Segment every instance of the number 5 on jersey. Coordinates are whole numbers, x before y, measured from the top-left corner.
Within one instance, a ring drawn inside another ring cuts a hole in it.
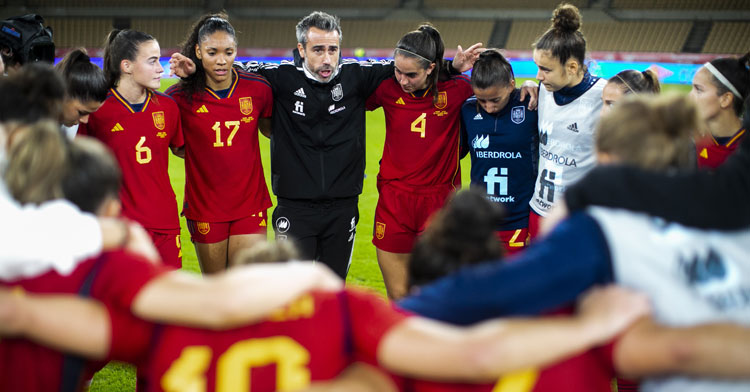
[[[239,129],[240,125],[240,121],[225,121],[224,126],[229,130],[231,130],[229,135],[226,141],[226,146],[232,146],[232,142],[235,135]],[[216,140],[213,145],[215,147],[222,147],[225,145],[221,138],[221,133],[222,129],[219,121],[216,121],[212,127],[215,132],[216,136]]]

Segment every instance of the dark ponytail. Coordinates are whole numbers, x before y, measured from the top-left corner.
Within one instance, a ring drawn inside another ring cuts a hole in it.
[[[624,94],[632,94],[651,93],[658,94],[660,91],[660,85],[658,77],[654,71],[648,68],[647,70],[642,72],[635,70],[628,70],[622,71],[613,77],[609,79],[609,83],[614,83],[620,85]]]
[[[116,29],[111,31],[106,39],[103,60],[103,67],[105,76],[108,84],[108,88],[116,87],[121,75],[120,63],[124,60],[135,60],[141,43],[155,40],[151,35],[141,32],[127,29],[123,30]]]
[[[582,23],[582,19],[578,8],[570,4],[562,3],[554,10],[551,27],[533,44],[533,48],[537,50],[549,50],[553,57],[558,58],[561,64],[565,65],[568,59],[572,58],[578,61],[582,70],[585,70],[584,62],[586,49],[586,41],[580,30]]]
[[[236,34],[235,30],[228,20],[228,17],[224,12],[213,14],[207,14],[201,17],[191,28],[189,33],[181,47],[181,54],[191,59],[196,67],[196,72],[187,78],[180,81],[180,85],[188,100],[191,100],[193,95],[203,91],[206,86],[206,77],[205,70],[201,62],[196,55],[196,47],[208,36],[218,31],[222,31],[232,36],[236,42]]]
[[[729,57],[716,59],[709,63],[727,79],[740,95],[739,96],[712,74],[713,82],[718,91],[719,96],[729,91],[733,96],[733,107],[738,117],[742,115],[744,102],[748,99],[748,95],[750,95],[750,51],[740,58]]]
[[[66,83],[66,98],[71,99],[76,99],[82,103],[91,101],[102,102],[106,99],[108,88],[108,84],[103,72],[98,66],[92,63],[84,48],[79,48],[71,51],[54,67],[62,76]]]
[[[450,78],[446,68],[443,63],[444,49],[444,44],[439,32],[435,27],[429,24],[423,24],[416,30],[405,34],[397,43],[394,55],[396,54],[417,59],[420,66],[424,69],[428,69],[431,63],[435,63],[435,68],[428,78],[428,88],[433,88],[434,101],[437,102],[438,93],[437,88],[437,82],[440,80],[446,80]]]
[[[498,85],[506,86],[514,83],[514,74],[511,65],[504,56],[500,53],[499,49],[491,48],[481,53],[474,65],[471,76],[471,82],[473,87],[481,89],[486,89]]]

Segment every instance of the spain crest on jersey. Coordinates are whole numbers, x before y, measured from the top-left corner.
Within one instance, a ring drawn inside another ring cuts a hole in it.
[[[343,98],[343,88],[340,82],[333,87],[331,91],[332,97],[333,100],[338,102],[339,101]]]
[[[511,121],[516,124],[521,124],[525,119],[525,110],[524,106],[516,106],[511,109]]]
[[[162,130],[165,128],[165,116],[163,111],[158,111],[160,112],[156,112],[152,113],[152,114],[154,125],[157,129]]]
[[[252,97],[241,97],[240,99],[239,97],[240,112],[245,115],[248,115],[252,113],[253,109],[252,101]]]
[[[438,109],[442,109],[446,108],[448,102],[447,101],[447,92],[443,91],[438,93],[438,97],[435,106]]]
[[[376,238],[382,240],[384,237],[386,228],[386,224],[381,222],[376,222]]]

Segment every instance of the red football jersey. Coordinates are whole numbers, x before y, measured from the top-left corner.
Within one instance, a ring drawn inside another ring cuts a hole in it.
[[[407,392],[504,392],[508,391],[519,392],[594,392],[609,391],[612,380],[615,376],[612,355],[613,343],[605,346],[594,348],[544,368],[534,368],[509,374],[490,384],[441,383],[421,380],[407,380]],[[565,307],[549,314],[565,316],[573,313],[574,309],[570,307]]]
[[[721,165],[737,148],[741,143],[746,133],[746,129],[741,129],[724,144],[719,144],[712,135],[708,135],[700,140],[696,141],[696,148],[698,168],[715,168]]]
[[[542,392],[596,392],[609,391],[614,374],[610,361],[607,357],[607,351],[602,349],[593,349],[543,369],[531,369],[510,374],[491,384],[473,384],[443,383],[420,380],[407,380],[405,391],[412,392]]]
[[[243,218],[268,208],[272,205],[265,180],[258,143],[258,118],[271,117],[273,101],[270,85],[262,76],[232,69],[233,83],[225,99],[208,87],[204,93],[193,95],[191,102],[185,95],[179,85],[175,85],[166,91],[179,103],[186,146],[186,180],[184,214],[188,219],[203,222],[227,222]]]
[[[179,110],[173,99],[161,93],[148,91],[146,100],[141,109],[137,112],[131,103],[124,99],[116,89],[111,89],[103,105],[95,112],[90,115],[88,123],[81,123],[78,130],[79,134],[95,137],[108,146],[114,154],[122,170],[123,182],[120,194],[123,208],[123,215],[153,231],[180,229],[176,198],[170,183],[168,172],[169,147],[180,147],[184,144],[180,122]]]
[[[469,79],[464,76],[457,76],[447,81],[438,82],[438,100],[434,102],[432,90],[426,91],[423,96],[416,96],[410,93],[405,93],[394,78],[383,81],[367,102],[368,111],[382,106],[385,112],[386,128],[385,144],[377,180],[398,180],[414,186],[425,186],[449,184],[460,185],[459,149],[460,139],[460,109],[465,100],[473,95]]]
[[[296,390],[308,385],[311,381],[332,379],[357,357],[374,360],[380,340],[388,330],[409,316],[396,310],[376,295],[360,291],[347,290],[338,292],[315,292],[304,296],[271,316],[265,322],[225,331],[211,331],[181,327],[165,326],[154,340],[158,344],[153,348],[150,365],[145,367],[148,390],[183,391],[199,386],[202,391],[257,391]]]
[[[11,281],[0,281],[0,286],[19,287],[28,292],[41,293],[76,293],[96,299],[105,303],[112,319],[111,331],[113,336],[126,334],[131,338],[127,341],[119,340],[112,341],[108,357],[112,359],[135,360],[148,348],[152,325],[136,320],[128,311],[135,296],[145,284],[162,273],[168,271],[167,267],[155,265],[141,258],[121,251],[104,253],[97,257],[84,261],[69,275],[63,276],[54,271],[49,272],[34,278]],[[0,344],[0,391],[47,391],[60,390],[64,354],[23,339],[1,339]]]

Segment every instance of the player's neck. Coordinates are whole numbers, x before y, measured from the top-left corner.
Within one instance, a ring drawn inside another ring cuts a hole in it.
[[[738,117],[727,111],[721,113],[714,118],[707,121],[707,126],[709,130],[714,137],[729,137],[734,135],[741,127],[741,122]]]
[[[218,91],[225,90],[231,87],[233,80],[232,78],[228,78],[222,82],[218,83],[214,81],[209,78],[206,78],[206,86],[215,91]]]
[[[129,103],[134,104],[139,104],[145,101],[147,94],[147,89],[141,86],[136,83],[131,79],[127,78],[121,78],[116,88],[122,97],[126,99]]]

